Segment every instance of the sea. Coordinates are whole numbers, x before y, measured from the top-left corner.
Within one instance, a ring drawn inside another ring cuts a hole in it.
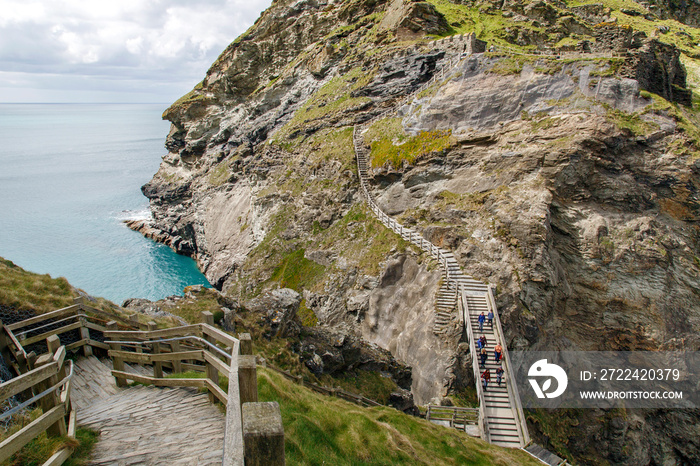
[[[32,272],[67,278],[70,283],[91,295],[104,297],[120,305],[127,298],[159,299],[172,295],[181,295],[185,286],[199,284],[210,286],[191,258],[178,255],[166,246],[154,242],[127,228],[123,220],[149,217],[148,202],[139,189],[155,174],[165,152],[164,143],[170,124],[160,118],[167,105],[159,104],[0,104],[0,256]]]

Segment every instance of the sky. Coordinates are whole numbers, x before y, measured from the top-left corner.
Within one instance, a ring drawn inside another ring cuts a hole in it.
[[[205,75],[208,68],[228,44],[251,26],[263,10],[269,6],[271,0],[0,0],[0,102],[63,103],[101,103],[105,102],[170,103],[191,90]]]

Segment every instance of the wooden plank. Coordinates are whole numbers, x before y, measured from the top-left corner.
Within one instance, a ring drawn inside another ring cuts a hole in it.
[[[22,429],[0,443],[0,463],[7,459],[48,428],[62,418],[65,414],[65,405],[60,404],[42,415],[34,421]]]
[[[66,346],[67,349],[70,350],[80,347],[89,343],[90,340],[80,340]]]
[[[77,421],[77,411],[74,407],[70,412],[69,417],[69,422],[67,436],[74,438],[76,437]]]
[[[131,322],[127,319],[120,316],[115,313],[114,314],[106,312],[84,304],[80,304],[80,308],[86,312],[99,315],[106,318],[109,321],[116,320],[126,325],[131,326]]]
[[[233,355],[234,355],[229,374],[228,401],[227,403],[225,433],[223,453],[223,466],[244,466],[244,450],[242,420],[242,412],[240,402],[240,394],[238,384],[238,354],[239,350],[238,341],[233,347]]]
[[[50,363],[21,375],[1,384],[0,385],[0,400],[4,401],[8,398],[30,388],[40,382],[56,374],[59,366],[56,362],[50,362]]]
[[[38,316],[23,320],[7,326],[5,327],[11,330],[15,330],[21,328],[37,323],[54,318],[62,317],[71,313],[75,312],[79,309],[79,305],[71,305],[71,306],[47,313]]]
[[[86,321],[85,326],[88,328],[96,331],[105,332],[107,331],[107,328],[89,321]]]
[[[219,372],[223,374],[227,374],[230,370],[230,366],[208,351],[204,351],[203,354],[206,361],[208,363],[215,367]]]
[[[150,353],[135,353],[131,352],[110,350],[107,354],[112,358],[117,357],[129,362],[146,363],[151,363],[155,361],[163,362],[161,361],[184,360],[197,360],[204,361],[204,352],[203,350],[174,353],[148,354]]]
[[[214,396],[222,403],[226,406],[228,402],[228,394],[221,389],[218,384],[215,383],[209,379],[203,379],[207,382],[207,387]]]
[[[60,402],[62,403],[66,403],[70,398],[71,384],[71,380],[68,380],[63,387],[61,391],[60,398]]]
[[[90,341],[90,335],[89,330],[87,326],[87,320],[85,316],[79,317],[80,329],[81,338]],[[93,355],[92,348],[89,343],[83,346],[83,354],[85,357],[89,357]]]
[[[108,330],[105,334],[105,338],[112,341],[116,337],[123,341],[138,341],[154,339],[161,339],[182,336],[202,336],[202,332],[199,324],[195,325],[191,325],[151,331],[114,331]]]
[[[205,372],[206,368],[207,367],[203,365],[199,365],[182,363],[181,365],[183,373],[184,372],[192,371],[197,372]]]
[[[16,349],[24,356],[24,357],[26,361],[27,355],[27,354],[23,347],[16,338],[13,332],[6,326],[5,329],[6,333],[10,339],[13,343]]]
[[[206,378],[195,378],[191,379],[181,378],[157,378],[119,371],[112,371],[112,375],[116,377],[120,377],[137,382],[162,387],[190,387],[207,388]]]
[[[109,350],[109,345],[98,341],[89,339],[87,344],[88,344],[93,347],[100,348],[105,350]]]
[[[124,361],[120,358],[115,357],[113,360],[113,369],[116,371],[124,371]],[[117,342],[115,343],[109,343],[110,350],[115,351],[120,351],[123,347]],[[116,378],[116,386],[121,387],[126,386],[126,380],[123,378]],[[115,321],[111,321],[106,324],[108,329],[113,330],[117,328],[117,324]],[[112,339],[115,340],[119,340],[119,336]]]
[[[233,347],[238,340],[222,331],[212,326],[205,324],[200,324],[203,334],[207,336],[211,337],[228,347]]]
[[[58,451],[47,460],[42,466],[59,466],[63,464],[72,454],[74,450],[66,447]]]
[[[52,330],[43,333],[32,337],[21,340],[22,345],[27,346],[32,344],[43,340],[50,336],[54,335],[58,335],[66,332],[80,328],[81,326],[80,322],[77,322]]]
[[[64,346],[60,346],[56,352],[53,357],[53,361],[57,363],[60,369],[62,367],[67,353],[66,352],[66,347]]]

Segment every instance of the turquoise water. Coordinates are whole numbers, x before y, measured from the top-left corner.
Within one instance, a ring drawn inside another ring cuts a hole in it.
[[[167,247],[148,240],[123,226],[123,219],[148,216],[148,202],[139,189],[158,169],[169,124],[160,119],[166,105],[134,104],[0,104],[0,256],[34,272],[66,277],[73,286],[120,303],[128,297],[157,299],[180,293],[186,285],[208,284],[191,259],[176,254]]]

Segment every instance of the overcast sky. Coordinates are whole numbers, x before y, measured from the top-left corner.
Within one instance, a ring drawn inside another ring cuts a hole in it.
[[[226,46],[247,29],[269,4],[271,0],[0,0],[0,102],[141,102],[170,103],[191,90],[205,75],[207,69]]]

